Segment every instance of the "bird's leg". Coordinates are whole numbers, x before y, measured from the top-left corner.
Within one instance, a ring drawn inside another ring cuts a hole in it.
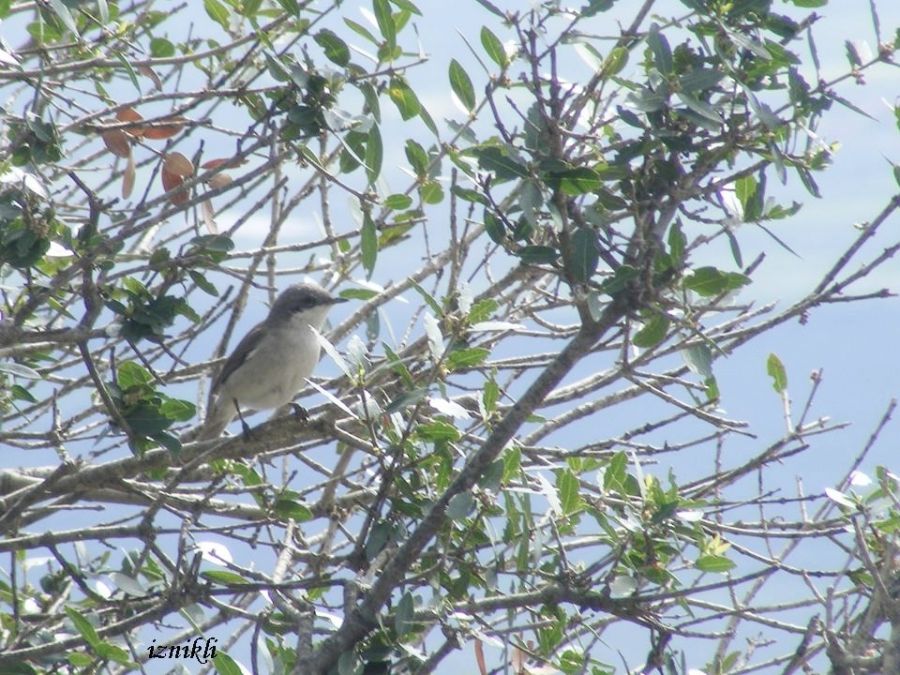
[[[234,398],[233,401],[237,414],[242,426],[242,433],[245,440],[249,440],[252,436],[250,427],[249,426],[244,419],[241,412],[237,398]]]
[[[309,420],[309,414],[307,410],[296,402],[291,402],[290,405],[295,416],[300,422],[307,423]]]

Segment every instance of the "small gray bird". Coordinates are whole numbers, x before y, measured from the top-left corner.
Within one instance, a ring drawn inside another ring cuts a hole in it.
[[[241,411],[277,408],[289,402],[303,386],[306,378],[311,375],[320,357],[320,347],[312,329],[320,330],[332,305],[346,300],[332,296],[316,284],[300,283],[288,287],[277,297],[266,318],[250,330],[233,351],[212,383],[209,410],[198,439],[207,440],[218,438],[235,416],[240,416],[245,428]]]

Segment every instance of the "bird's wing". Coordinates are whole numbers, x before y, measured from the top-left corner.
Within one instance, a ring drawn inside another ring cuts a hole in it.
[[[226,361],[212,383],[211,389],[211,393],[215,394],[225,383],[229,376],[245,363],[255,350],[259,343],[263,333],[263,322],[253,327],[241,340]]]

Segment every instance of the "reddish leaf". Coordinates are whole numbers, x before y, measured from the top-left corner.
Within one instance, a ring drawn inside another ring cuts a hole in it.
[[[230,175],[223,173],[218,173],[210,178],[207,182],[209,186],[215,189],[227,186],[234,180]]]
[[[101,136],[108,150],[113,154],[119,157],[131,157],[131,142],[128,135],[122,129],[111,129],[101,133]]]
[[[153,81],[154,87],[157,91],[162,89],[162,81],[152,68],[146,65],[141,65],[137,67],[138,72],[148,77]]]
[[[183,178],[194,175],[194,167],[191,161],[182,154],[177,152],[166,154],[163,165],[163,170],[170,173]]]
[[[127,160],[126,167],[123,176],[122,188],[121,192],[123,199],[127,199],[130,195],[133,189],[135,180],[135,165],[133,156],[129,153]]]
[[[137,111],[130,107],[125,107],[118,110],[116,114],[116,119],[120,122],[138,122],[144,119]],[[140,137],[142,134],[142,129],[139,127],[134,127],[124,130],[126,134],[136,137]]]
[[[170,193],[169,200],[172,204],[181,205],[187,202],[189,198],[187,191],[180,189],[184,178],[167,170],[164,164],[161,174],[162,183],[165,191]]]
[[[478,666],[480,675],[487,675],[488,672],[485,659],[483,645],[481,641],[476,639],[474,645],[476,661]]]
[[[143,134],[144,138],[155,140],[161,140],[170,138],[180,132],[184,127],[187,120],[182,117],[172,117],[160,121],[166,123],[157,125],[155,122],[153,126],[147,126],[143,128]]]
[[[202,167],[206,169],[213,169],[221,167],[228,168],[235,168],[244,164],[248,161],[245,159],[223,158],[218,158],[216,159],[208,160],[202,164]]]

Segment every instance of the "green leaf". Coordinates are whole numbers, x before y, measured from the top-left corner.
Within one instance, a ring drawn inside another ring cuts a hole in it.
[[[553,188],[557,187],[566,195],[575,196],[594,192],[599,189],[602,183],[600,174],[587,167],[578,167],[561,171],[551,171],[544,177]]]
[[[675,94],[688,108],[698,115],[715,123],[718,125],[722,125],[722,117],[718,112],[715,107],[703,101],[689,93],[684,91],[680,91]]]
[[[660,31],[658,24],[653,23],[650,28],[647,39],[648,44],[654,56],[654,63],[661,74],[666,75],[672,72],[673,66],[672,51],[665,36]]]
[[[670,228],[668,238],[669,254],[674,264],[681,264],[684,259],[684,254],[687,244],[687,240],[682,230],[680,221],[676,221]]]
[[[479,167],[487,171],[493,172],[499,180],[508,180],[518,178],[524,178],[529,176],[528,169],[522,164],[516,160],[510,157],[506,151],[495,145],[480,147],[476,151]]]
[[[340,291],[339,296],[342,298],[349,300],[356,300],[367,301],[377,296],[378,292],[370,289],[356,288],[350,288]]]
[[[490,349],[478,347],[468,348],[458,349],[450,352],[447,358],[447,366],[452,371],[465,368],[471,368],[480,364],[490,355]]]
[[[39,372],[27,366],[9,361],[11,362],[0,362],[0,372],[8,373],[18,377],[21,377],[26,379],[39,380],[43,379]]]
[[[570,470],[566,469],[559,472],[557,476],[557,488],[563,514],[566,515],[571,515],[583,508],[583,500],[580,494],[580,485],[577,476]]]
[[[437,204],[443,201],[444,195],[443,189],[440,184],[435,180],[427,180],[419,188],[419,193],[423,202],[427,204]]]
[[[571,236],[569,258],[566,262],[567,268],[575,281],[587,282],[592,276],[596,270],[600,259],[596,232],[586,227],[579,227]]]
[[[784,392],[788,386],[788,382],[786,370],[782,362],[776,354],[770,353],[767,359],[767,372],[771,377],[774,390],[779,393]]]
[[[208,570],[200,572],[200,577],[217,584],[230,585],[241,585],[249,583],[247,579],[234,572],[223,570]]]
[[[427,394],[427,389],[423,388],[417,388],[405,392],[388,403],[384,410],[385,414],[391,414],[423,401]]]
[[[165,58],[174,56],[175,52],[175,46],[168,40],[161,37],[153,37],[150,42],[150,48],[151,56],[155,58]]]
[[[389,48],[393,48],[396,44],[396,24],[391,12],[390,3],[386,0],[373,0],[373,9],[378,27]]]
[[[385,199],[383,203],[386,208],[400,211],[408,209],[412,205],[413,201],[412,198],[407,195],[398,193],[390,195]]]
[[[689,369],[704,379],[712,377],[712,353],[709,346],[705,343],[692,345],[682,350],[682,355]]]
[[[49,5],[52,10],[58,17],[65,27],[77,38],[79,38],[79,34],[76,23],[71,13],[62,0],[49,0]]]
[[[624,47],[614,47],[604,60],[603,64],[600,71],[600,78],[604,80],[611,78],[621,72],[627,64],[628,60],[628,50]]]
[[[649,348],[655,346],[664,340],[668,333],[669,327],[671,323],[669,319],[661,313],[657,313],[648,321],[644,325],[634,336],[632,341],[635,346],[642,348]]]
[[[367,177],[370,185],[374,184],[377,180],[381,171],[383,160],[383,149],[382,140],[378,124],[373,124],[369,131],[366,146],[365,160]]]
[[[400,600],[395,611],[394,622],[396,631],[399,637],[415,630],[416,624],[414,620],[415,604],[414,599],[411,593],[408,591],[403,594]]]
[[[420,424],[416,429],[417,435],[424,440],[433,442],[438,441],[455,441],[459,440],[461,436],[459,431],[456,427],[449,423],[441,420],[437,420],[424,424]]]
[[[229,30],[229,12],[226,6],[216,0],[204,0],[204,7],[207,15],[220,25],[226,32]]]
[[[262,1],[263,0],[243,0],[243,1],[239,10],[242,15],[253,20],[257,17]]]
[[[477,203],[485,206],[488,204],[488,200],[480,193],[472,189],[465,188],[459,185],[454,185],[451,189],[451,193],[460,199],[472,203]]]
[[[622,265],[614,272],[612,277],[603,282],[601,289],[603,293],[613,296],[627,288],[630,283],[639,276],[639,272],[635,267],[628,265]]]
[[[429,307],[434,313],[437,318],[443,316],[443,309],[436,299],[419,284],[415,282],[412,282],[412,287],[419,293],[429,306]]]
[[[487,234],[496,244],[502,244],[506,237],[506,229],[503,221],[491,212],[486,209],[483,218]]]
[[[468,322],[472,324],[488,320],[491,318],[498,307],[497,301],[492,298],[485,298],[476,302],[471,308],[467,317]]]
[[[758,219],[759,214],[752,214],[751,210],[757,194],[757,182],[754,176],[749,175],[740,178],[735,181],[735,194],[743,209],[743,220],[749,221]]]
[[[502,68],[506,67],[509,61],[502,43],[498,37],[486,27],[482,27],[480,34],[481,43],[490,59]]]
[[[691,290],[705,297],[714,296],[740,287],[750,283],[750,279],[743,274],[722,272],[713,266],[699,267],[683,279],[683,284],[686,289]]]
[[[695,563],[695,568],[703,572],[718,573],[724,573],[729,571],[735,567],[735,563],[723,556],[713,555],[703,555],[698,558]]]
[[[212,661],[218,675],[243,675],[243,672],[239,665],[229,656],[223,651],[217,651],[215,657],[213,657]]]
[[[190,270],[189,275],[196,285],[203,291],[211,296],[218,297],[219,293],[218,289],[207,279],[205,275],[194,270]]]
[[[470,492],[461,492],[452,497],[448,505],[446,514],[449,519],[457,521],[464,519],[471,513],[475,506],[475,501]]]
[[[817,198],[822,198],[817,184],[809,170],[797,165],[796,169],[803,185],[811,195]]]
[[[135,386],[147,385],[153,381],[153,377],[151,373],[139,364],[133,361],[127,361],[120,364],[117,371],[117,383],[123,391]]]
[[[20,385],[15,384],[10,387],[10,394],[13,400],[19,400],[31,403],[36,403],[37,399],[26,389]]]
[[[608,464],[603,475],[603,485],[605,490],[623,491],[628,476],[626,470],[628,459],[627,455],[623,450],[613,455]]]
[[[587,5],[580,10],[582,16],[589,17],[601,12],[605,12],[611,8],[616,0],[590,0]]]
[[[94,647],[97,654],[101,659],[115,662],[122,665],[133,665],[130,660],[127,652],[119,646],[104,641]]]
[[[468,75],[462,66],[454,59],[452,59],[449,68],[449,77],[452,91],[455,93],[466,109],[470,112],[474,111],[476,104],[476,99],[474,89],[471,81]]]
[[[418,115],[421,109],[420,103],[414,92],[408,85],[405,80],[399,77],[395,77],[391,79],[388,89],[388,94],[400,113],[401,117],[404,121],[408,120]]]
[[[489,413],[493,412],[496,408],[497,401],[499,400],[500,390],[495,380],[490,379],[485,382],[482,393],[482,402],[486,411]]]
[[[702,68],[698,68],[679,77],[680,90],[689,93],[701,92],[715,87],[724,77],[724,73],[714,70]]]
[[[196,414],[196,408],[194,404],[185,400],[166,398],[160,406],[160,411],[162,415],[171,420],[176,421],[187,421],[193,418]]]
[[[73,625],[78,632],[92,648],[102,643],[93,625],[83,616],[72,607],[66,606],[64,610]]]
[[[369,277],[371,277],[376,263],[378,250],[377,232],[375,224],[369,213],[365,213],[363,223],[360,234],[361,236],[361,244],[360,242],[362,263]]]
[[[275,501],[273,508],[275,514],[282,518],[295,520],[297,522],[306,522],[312,520],[313,514],[311,510],[305,505],[293,499],[282,497],[278,497]]]
[[[428,157],[423,147],[414,140],[410,139],[406,141],[404,148],[406,157],[418,178],[423,180],[428,174]]]
[[[530,264],[549,264],[553,263],[557,260],[559,253],[555,248],[546,246],[538,246],[524,246],[515,254],[524,262]]]
[[[314,39],[323,49],[325,56],[334,63],[342,67],[347,66],[350,60],[350,50],[346,43],[334,32],[328,29],[323,29],[314,34]]]

